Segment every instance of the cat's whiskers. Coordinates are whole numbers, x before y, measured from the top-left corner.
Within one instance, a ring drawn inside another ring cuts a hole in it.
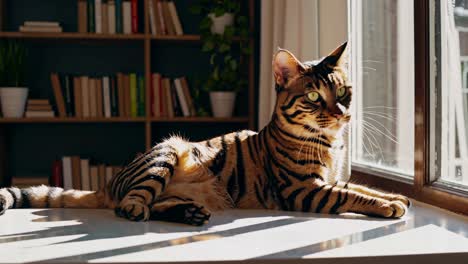
[[[370,129],[371,131],[376,132],[377,132],[388,139],[396,144],[400,144],[399,143],[396,138],[393,138],[393,137],[386,134],[380,130],[372,124],[366,121],[362,121],[363,126],[364,126]]]
[[[381,132],[381,133],[390,137],[394,140],[397,141],[397,137],[383,124],[374,118],[366,116],[364,116],[364,119],[369,119],[363,121],[366,122],[374,127]],[[388,134],[383,133],[377,126],[378,125],[384,129]],[[374,124],[368,121],[372,121],[376,123],[377,124]]]

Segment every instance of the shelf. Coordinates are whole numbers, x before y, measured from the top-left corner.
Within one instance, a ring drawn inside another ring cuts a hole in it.
[[[137,118],[117,117],[109,118],[85,118],[69,117],[61,118],[63,117],[45,118],[41,118],[0,118],[0,123],[7,123],[5,124],[14,123],[126,123],[141,122],[145,122],[145,118],[141,117]]]
[[[141,40],[145,39],[145,34],[106,34],[84,33],[67,32],[61,33],[25,32],[0,32],[0,37],[7,38],[30,39],[71,39],[94,40]]]
[[[18,124],[25,123],[23,124],[34,123],[136,123],[140,122],[141,123],[147,120],[145,117],[130,118],[124,117],[102,118],[84,118],[68,117],[64,118],[58,117],[52,118],[0,118],[0,124]],[[248,118],[246,117],[219,118],[211,117],[175,117],[173,118],[151,118],[150,121],[155,123],[182,122],[202,122],[206,123],[210,122],[231,123],[241,123],[248,122]]]
[[[176,117],[172,118],[152,118],[151,121],[154,122],[162,122],[160,123],[167,122],[203,122],[207,123],[211,122],[228,123],[242,123],[247,122],[250,120],[246,117],[234,117],[226,118],[206,117]]]

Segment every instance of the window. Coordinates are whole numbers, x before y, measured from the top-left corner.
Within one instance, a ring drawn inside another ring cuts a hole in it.
[[[351,135],[351,154],[352,168],[351,179],[390,191],[402,193],[415,199],[468,215],[468,0],[348,0],[349,14],[349,28],[351,48],[351,79],[353,83],[353,105],[354,117]]]
[[[434,34],[431,35],[432,48],[435,55],[433,64],[432,75],[433,88],[431,92],[431,100],[434,106],[431,115],[431,120],[434,125],[431,129],[432,142],[434,142],[433,157],[434,166],[431,175],[431,180],[453,188],[462,188],[468,185],[468,59],[468,1],[462,0],[452,1],[438,0],[433,2],[433,9],[434,15],[431,21]]]
[[[354,168],[364,170],[372,169],[407,177],[413,177],[414,159],[414,92],[411,88],[414,84],[414,59],[413,23],[413,2],[406,0],[353,0],[348,2],[350,10],[351,62],[351,78],[354,84],[353,95],[353,102],[352,153],[352,163]]]

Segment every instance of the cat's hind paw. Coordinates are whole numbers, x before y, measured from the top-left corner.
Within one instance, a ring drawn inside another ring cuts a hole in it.
[[[148,206],[140,202],[134,200],[130,200],[123,203],[117,207],[116,206],[115,211],[116,215],[121,217],[126,218],[132,221],[145,221],[149,220],[150,214],[150,210]]]

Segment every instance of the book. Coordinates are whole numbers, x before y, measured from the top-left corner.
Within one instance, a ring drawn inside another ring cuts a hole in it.
[[[109,78],[108,76],[104,76],[103,79],[103,99],[104,113],[104,117],[109,118],[111,117],[111,108],[110,87]]]
[[[62,176],[63,171],[62,166],[62,162],[58,160],[55,160],[53,163],[52,168],[52,172],[50,181],[50,185],[52,186],[59,187],[63,187],[63,174]]]
[[[109,0],[108,3],[108,28],[109,34],[115,34],[116,32],[116,8],[115,1],[113,0]]]
[[[99,177],[98,166],[92,165],[94,166],[90,166],[90,182],[91,190],[94,191],[98,191],[99,189]]]
[[[150,77],[149,98],[150,104],[150,116],[155,117],[156,115],[154,109],[155,111],[155,95],[154,97],[155,91],[155,84],[154,86],[155,80],[154,82],[155,77],[154,74],[151,74]]]
[[[119,96],[117,92],[116,82],[116,78],[113,76],[111,77],[110,78],[110,92],[111,98],[110,96],[111,102],[111,116],[116,117],[118,116],[118,98]]]
[[[47,99],[28,99],[28,105],[49,105],[49,100]]]
[[[131,32],[135,34],[136,33],[138,33],[138,0],[131,0]]]
[[[122,0],[115,0],[115,10],[116,28],[116,33],[123,33],[123,21],[122,12],[123,14],[122,7]]]
[[[126,34],[131,34],[132,32],[132,26],[131,7],[131,2],[127,0],[123,0],[125,1],[122,1],[122,11],[123,29],[123,33]]]
[[[22,24],[25,26],[30,27],[60,27],[60,23],[59,22],[49,21],[26,21]]]
[[[100,0],[94,0],[95,6],[94,10],[95,20],[95,33],[103,33],[102,28],[102,1]]]
[[[130,116],[133,117],[137,117],[138,112],[137,99],[137,77],[135,73],[131,73],[130,75],[129,73],[130,79],[130,111],[131,109]]]
[[[161,1],[160,0],[156,0],[156,3],[155,8],[156,12],[155,12],[158,19],[157,22],[157,26],[159,25],[158,29],[158,33],[159,31],[161,35],[167,35],[166,23],[165,22],[163,14],[162,5]],[[159,21],[159,24],[158,23]]]
[[[11,185],[20,188],[25,188],[33,186],[44,185],[49,185],[49,181],[48,177],[12,177],[11,181]]]
[[[148,0],[148,10],[150,29],[152,35],[156,35],[158,34],[157,30],[155,12],[155,4],[154,0]]]
[[[73,188],[72,175],[72,164],[71,157],[67,156],[63,156],[65,157],[62,157],[63,178],[63,188],[66,189],[71,189]]]
[[[71,78],[73,78],[68,75],[64,75],[62,79],[63,79],[63,86],[64,92],[63,90],[65,102],[66,114],[68,117],[72,117],[76,114],[74,112],[73,85]]]
[[[175,28],[173,21],[172,21],[169,9],[169,6],[167,1],[161,1],[162,13],[164,20],[165,25],[167,32],[168,35],[176,35]]]
[[[88,30],[87,21],[87,0],[78,0],[78,32],[81,33],[86,33]]]
[[[19,29],[20,32],[39,32],[56,33],[60,33],[62,32],[62,28],[60,27],[48,27],[24,26],[20,26]]]
[[[124,88],[125,100],[124,99],[125,105],[125,116],[127,117],[131,117],[131,97],[130,80],[130,76],[127,74],[126,73],[123,77]]]
[[[168,4],[169,9],[171,17],[171,19],[174,25],[176,35],[183,35],[183,31],[182,27],[177,11],[174,1],[169,1]]]
[[[52,111],[52,106],[50,104],[44,105],[40,105],[28,104],[26,110],[27,111],[32,111],[30,112],[39,111]]]
[[[124,78],[122,73],[117,73],[117,77],[118,103],[119,116],[121,117],[125,116],[125,104],[124,99],[125,101],[124,85],[123,80],[124,82]]]
[[[162,78],[161,74],[157,74],[158,84],[157,89],[158,87],[159,92],[158,103],[159,101],[159,106],[160,116],[165,117],[166,117],[168,113],[167,114],[166,98],[165,91],[164,91],[162,82]]]
[[[190,111],[191,116],[196,116],[197,112],[196,114],[195,104],[191,95],[187,79],[185,78],[187,77],[182,77],[181,80],[182,85],[184,92],[185,97],[187,100]]]
[[[177,78],[175,79],[174,80],[174,85],[178,100],[180,107],[182,111],[181,111],[184,117],[186,117],[190,116],[190,110],[186,99],[184,93],[181,81],[181,80]]]
[[[82,99],[82,105],[83,117],[88,118],[86,117],[90,117],[90,105],[89,96],[90,98],[89,92],[90,94],[89,87],[89,77],[87,76],[82,76],[81,79]]]
[[[82,188],[81,185],[81,161],[79,156],[73,156],[71,157],[72,169],[72,183],[73,189],[75,189],[79,190]]]
[[[114,169],[115,168],[111,166],[107,166],[105,172],[105,184],[108,184],[111,180],[114,174],[113,175]]]
[[[99,189],[105,187],[106,175],[106,165],[102,164],[98,165],[98,183]]]
[[[97,80],[96,78],[89,78],[89,109],[90,117],[97,117],[97,102],[96,98],[97,92],[97,88],[96,84]]]
[[[29,118],[44,117],[55,117],[55,113],[52,111],[26,111],[25,113],[25,117]]]
[[[81,170],[80,168],[81,174],[81,182],[82,190],[91,190],[90,178],[90,174],[89,159],[81,159],[80,162]]]
[[[105,1],[103,1],[101,5],[101,9],[102,13],[101,17],[102,21],[102,33],[104,34],[108,34],[109,32],[109,26],[108,19],[109,21],[108,15],[109,17],[108,8],[108,3]]]
[[[183,115],[180,102],[178,98],[176,90],[174,81],[172,80],[170,80],[170,88],[171,96],[173,104],[174,114],[176,116],[183,116]]]
[[[145,88],[144,79],[143,75],[138,75],[138,100],[137,98],[138,104],[137,110],[138,112],[138,116],[143,117],[145,116],[146,111],[145,106],[146,106],[145,102],[146,94]]]
[[[87,12],[88,24],[87,22],[88,28],[88,32],[90,33],[94,33],[95,31],[95,7],[94,0],[87,0]]]
[[[97,97],[96,95],[97,109],[97,117],[104,117],[104,113],[103,94],[103,78],[98,78],[96,83],[97,87],[96,86],[96,91]]]
[[[163,81],[163,87],[166,99],[165,102],[166,102],[166,106],[167,116],[171,118],[173,118],[175,115],[174,107],[172,98],[172,94],[170,80],[169,78],[164,78]]]
[[[64,97],[62,91],[59,78],[57,74],[55,73],[51,73],[51,77],[50,75],[53,90],[57,107],[58,112],[60,117],[66,117],[66,113]]]
[[[83,94],[81,86],[81,78],[79,77],[73,77],[73,81],[74,85],[73,84],[74,96],[75,116],[78,117],[83,117],[83,104],[82,99]]]

